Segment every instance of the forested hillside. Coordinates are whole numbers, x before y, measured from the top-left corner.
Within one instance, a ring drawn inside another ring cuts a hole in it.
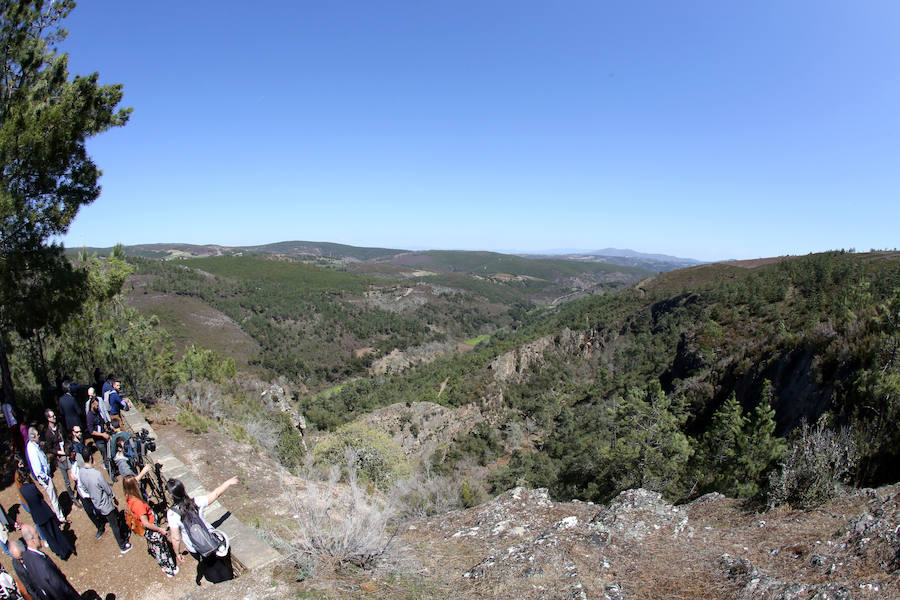
[[[679,501],[710,491],[804,505],[832,496],[840,484],[878,484],[898,480],[900,389],[900,254],[885,252],[858,254],[843,252],[699,266],[661,274],[637,284],[553,305],[527,284],[534,275],[474,276],[463,260],[455,273],[419,269],[418,265],[365,264],[368,273],[258,256],[227,256],[165,261],[131,258],[126,266],[120,253],[103,260],[82,255],[77,261],[89,274],[92,301],[58,333],[43,329],[24,341],[15,358],[49,383],[51,368],[83,378],[93,365],[113,366],[141,399],[169,398],[178,383],[193,385],[175,393],[181,421],[194,430],[220,427],[240,439],[255,439],[293,469],[304,454],[284,407],[300,410],[320,441],[317,460],[328,462],[348,445],[377,460],[366,476],[381,483],[421,465],[460,483],[465,504],[517,484],[547,487],[556,498],[606,500],[625,488],[648,487]],[[185,303],[221,315],[215,325],[180,326],[180,349],[161,325],[175,329],[186,312],[166,312]],[[199,334],[226,330],[246,336],[246,371],[234,381],[233,347],[210,337],[199,347]],[[280,380],[277,404],[252,398],[258,377]],[[411,409],[424,401],[450,410]],[[267,418],[277,421],[276,436],[267,432]],[[392,406],[386,416],[372,416],[373,409]],[[404,458],[396,443],[415,452]]]
[[[643,270],[560,261],[536,261],[488,253],[437,253],[441,269],[422,271],[392,264],[366,263],[346,268],[329,268],[284,258],[278,260],[268,256],[221,256],[168,261],[131,257],[135,272],[126,288],[130,303],[154,315],[188,342],[204,334],[198,326],[186,325],[180,298],[193,297],[222,313],[257,343],[258,350],[234,359],[270,376],[282,376],[315,391],[369,372],[377,360],[398,351],[410,356],[403,363],[430,360],[436,356],[470,349],[478,337],[519,326],[529,311],[560,295],[614,289],[646,275]],[[205,335],[206,344],[227,357],[235,348]],[[435,267],[434,254],[428,252],[430,269]],[[569,282],[580,275],[590,282]]]
[[[548,487],[560,498],[606,499],[620,489],[642,485],[681,499],[712,489],[751,497],[767,487],[779,464],[793,456],[796,470],[778,481],[785,499],[810,487],[805,469],[833,470],[834,478],[868,484],[898,480],[898,435],[895,425],[900,405],[900,377],[896,351],[900,345],[900,260],[895,253],[856,254],[836,252],[769,262],[751,268],[726,264],[707,265],[664,274],[622,292],[576,300],[511,332],[497,334],[470,354],[442,359],[399,375],[364,378],[345,385],[335,395],[301,397],[301,406],[309,418],[324,427],[335,427],[380,405],[426,400],[449,405],[481,403],[488,420],[441,451],[434,462],[446,466],[468,457],[487,467],[505,455],[509,464],[496,470],[490,484],[496,492],[518,481]],[[791,454],[797,446],[822,446],[824,455]]]

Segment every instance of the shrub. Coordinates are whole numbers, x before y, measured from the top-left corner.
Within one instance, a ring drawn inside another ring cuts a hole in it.
[[[440,473],[445,474],[449,472],[454,465],[467,458],[472,458],[481,466],[485,466],[497,458],[503,450],[502,441],[498,433],[486,422],[482,421],[477,424],[474,429],[465,434],[457,436],[450,446],[445,456],[436,452],[432,459],[432,467]]]
[[[313,451],[316,464],[338,466],[345,464],[345,453],[349,448],[354,454],[355,466],[370,481],[380,488],[385,489],[397,478],[408,474],[409,467],[404,458],[400,446],[385,433],[368,426],[356,423],[351,423],[340,428],[331,436],[317,445]]]
[[[272,417],[276,425],[277,433],[276,454],[279,462],[291,471],[295,471],[302,465],[305,452],[305,447],[302,436],[292,422],[290,417],[284,413],[273,413]]]
[[[226,416],[224,403],[222,399],[224,392],[220,386],[210,381],[204,380],[191,380],[177,386],[174,395],[174,403],[184,409],[217,419],[221,419]]]
[[[768,502],[770,506],[788,504],[800,508],[811,508],[836,496],[840,483],[848,483],[855,467],[856,447],[848,427],[836,431],[830,430],[821,420],[814,428],[803,421],[784,461],[777,472],[770,479]]]
[[[424,470],[417,470],[409,478],[396,480],[390,491],[391,501],[395,508],[398,518],[417,518],[442,514],[461,507],[459,493],[460,485],[458,479],[436,475],[426,464]]]
[[[463,481],[459,494],[461,504],[466,508],[470,508],[479,504],[486,499],[486,495],[483,489],[476,484],[474,484],[468,480]]]
[[[295,516],[295,532],[287,546],[296,565],[308,567],[308,559],[312,558],[319,567],[334,568],[345,565],[353,565],[363,568],[372,568],[389,552],[392,538],[387,532],[390,521],[394,513],[390,505],[377,499],[362,489],[357,478],[359,459],[351,449],[347,449],[343,462],[345,467],[347,487],[338,485],[342,468],[338,465],[332,466],[327,481],[320,483],[310,481],[303,492],[291,495],[293,502],[292,512]],[[316,479],[315,474],[310,471],[308,479]]]
[[[188,407],[182,407],[179,412],[176,418],[177,422],[183,427],[193,433],[198,434],[208,432],[211,428],[215,428],[216,424],[214,420],[197,413]]]

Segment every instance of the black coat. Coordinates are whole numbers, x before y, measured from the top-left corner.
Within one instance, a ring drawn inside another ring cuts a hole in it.
[[[42,598],[41,594],[37,590],[31,580],[30,574],[24,564],[18,560],[12,559],[13,568],[17,578],[23,584],[28,595],[37,600]]]
[[[23,555],[23,560],[32,584],[39,595],[35,596],[35,600],[41,599],[60,600],[80,600],[81,596],[71,585],[65,576],[51,559],[38,551],[28,549]]]
[[[72,394],[66,393],[60,398],[59,405],[59,411],[63,417],[65,422],[66,431],[70,433],[72,429],[75,425],[83,425],[84,418],[81,411],[81,407],[79,407],[77,402]]]
[[[49,506],[45,501],[43,496],[34,483],[30,482],[22,485],[20,489],[21,494],[30,510],[33,522],[37,525],[43,525],[52,519],[55,520],[57,517]]]
[[[45,539],[53,552],[63,560],[67,560],[74,551],[72,544],[61,531],[56,516],[44,500],[34,483],[25,483],[21,488],[22,495],[31,510],[32,519],[42,530],[41,534]]]

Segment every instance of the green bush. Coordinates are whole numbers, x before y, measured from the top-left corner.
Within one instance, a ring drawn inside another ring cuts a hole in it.
[[[290,417],[284,413],[273,413],[272,418],[276,422],[278,431],[278,436],[276,449],[279,462],[291,471],[296,471],[303,463],[303,459],[305,452],[305,448],[303,444],[303,439],[299,431],[291,421]]]
[[[497,432],[486,422],[479,422],[473,430],[464,435],[459,436],[454,440],[446,454],[443,458],[440,453],[436,453],[433,458],[433,466],[436,472],[447,473],[457,463],[468,457],[472,457],[479,465],[484,466],[496,459],[501,453],[503,449],[501,438]]]
[[[465,508],[470,508],[479,504],[486,499],[485,492],[478,486],[472,483],[468,480],[464,480],[460,489],[460,501]]]
[[[216,427],[216,422],[212,419],[204,416],[195,412],[189,408],[182,407],[179,412],[176,418],[177,422],[183,427],[189,431],[196,434],[205,433],[211,429]]]
[[[335,465],[346,465],[346,450],[351,449],[355,454],[356,466],[366,478],[380,488],[385,489],[397,478],[409,474],[409,467],[398,444],[384,432],[359,423],[351,423],[340,428],[331,436],[317,445],[313,451],[316,464]]]

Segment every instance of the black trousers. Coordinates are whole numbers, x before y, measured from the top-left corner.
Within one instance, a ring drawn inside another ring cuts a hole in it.
[[[202,578],[205,578],[212,583],[218,583],[230,580],[234,578],[233,569],[230,552],[223,558],[214,554],[204,559],[200,554],[191,552],[191,555],[198,561],[197,568],[196,582],[199,585]]]
[[[113,475],[111,469],[111,463],[110,456],[108,450],[108,440],[100,439],[95,437],[95,444],[101,454],[102,460],[105,468],[107,472],[112,479]]]
[[[121,522],[119,519],[118,509],[114,509],[104,516],[106,520],[109,524],[113,532],[113,534],[121,550],[124,550],[127,539],[123,534],[122,529]]]
[[[102,531],[105,526],[105,521],[103,516],[95,508],[90,497],[84,497],[79,495],[84,509],[92,523],[94,524],[98,532]]]

